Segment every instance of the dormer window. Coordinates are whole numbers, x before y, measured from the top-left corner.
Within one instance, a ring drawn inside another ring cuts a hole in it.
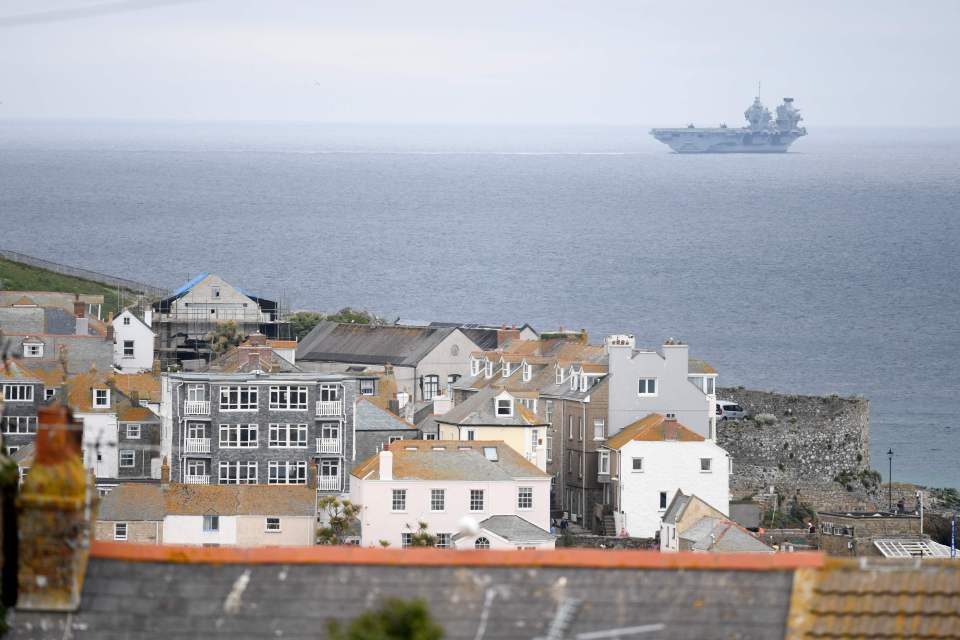
[[[523,382],[529,382],[532,377],[532,365],[531,365],[524,361],[522,365],[522,378]]]
[[[39,342],[37,343],[24,343],[23,354],[25,358],[43,358],[44,344]]]
[[[470,362],[470,371],[472,376],[478,376],[480,372],[480,359],[471,357]]]
[[[511,370],[510,363],[502,360],[502,377],[506,378],[510,376]]]
[[[488,378],[492,377],[493,373],[493,362],[489,360],[485,360],[485,377]]]
[[[556,374],[556,384],[563,384],[565,376],[564,375],[564,369],[557,364],[555,372]]]
[[[110,389],[93,389],[93,408],[110,408]]]
[[[584,374],[579,375],[580,381],[580,388],[581,392],[586,392],[589,386],[588,377]]]
[[[513,417],[513,399],[509,397],[496,398],[496,415],[499,417]]]
[[[570,378],[570,390],[576,390],[579,385],[579,375],[575,373],[571,373]]]

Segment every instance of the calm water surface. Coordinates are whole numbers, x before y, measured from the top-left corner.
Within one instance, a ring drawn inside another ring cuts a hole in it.
[[[886,450],[895,450],[894,476],[936,486],[960,486],[960,427],[956,420],[960,357],[960,130],[816,130],[786,155],[685,156],[672,154],[639,127],[499,128],[92,123],[0,123],[0,246],[171,287],[206,269],[266,296],[284,297],[292,307],[332,310],[348,305],[372,309],[387,317],[515,323],[588,329],[595,339],[608,332],[632,332],[647,346],[675,336],[720,370],[722,384],[801,393],[864,395],[871,401],[873,463],[886,474]]]

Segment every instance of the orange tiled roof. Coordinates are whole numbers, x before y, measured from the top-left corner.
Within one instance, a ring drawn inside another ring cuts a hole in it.
[[[32,366],[28,364],[23,364],[23,369],[44,383],[45,387],[52,388],[61,386],[65,379],[65,373],[62,366],[57,362],[55,366]]]
[[[685,441],[704,441],[705,438],[674,420],[667,420],[662,414],[652,413],[645,417],[628,425],[605,442],[610,449],[619,449],[631,441],[664,441],[668,440]]]
[[[272,348],[279,349],[296,349],[298,343],[294,340],[267,340],[267,345]]]
[[[118,413],[118,422],[140,422],[149,421],[156,418],[156,415],[146,407],[134,406],[122,408]]]
[[[123,393],[129,397],[133,391],[138,392],[141,399],[159,403],[161,399],[161,386],[159,377],[150,372],[143,372],[134,374],[121,374],[117,373],[113,374],[111,381],[114,386]]]
[[[33,300],[26,296],[22,296],[22,297],[12,303],[11,306],[36,306],[36,304]]]
[[[72,375],[67,378],[66,383],[68,387],[68,404],[75,411],[87,412],[92,411],[112,411],[108,408],[93,408],[93,388],[109,388],[110,374],[106,373],[101,373],[94,367],[86,372]]]

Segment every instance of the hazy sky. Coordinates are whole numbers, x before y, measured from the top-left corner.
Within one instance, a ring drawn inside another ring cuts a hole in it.
[[[0,0],[0,117],[85,117],[226,120],[303,120],[349,122],[472,122],[656,124],[738,124],[761,79],[769,107],[784,95],[793,95],[811,125],[897,125],[960,126],[960,90],[957,47],[960,1],[844,1],[784,2],[654,1],[394,0],[390,1],[202,0],[188,1]]]

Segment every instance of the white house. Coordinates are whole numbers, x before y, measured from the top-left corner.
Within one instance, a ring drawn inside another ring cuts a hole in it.
[[[139,318],[128,309],[125,309],[111,321],[114,330],[113,363],[115,368],[124,373],[137,373],[151,370],[154,359],[154,348],[155,334],[147,323]]]
[[[350,500],[362,506],[360,518],[362,546],[379,546],[383,540],[393,547],[406,547],[422,521],[427,524],[427,531],[437,537],[436,546],[446,548],[553,548],[554,540],[550,532],[550,477],[502,441],[424,441],[402,440],[390,444],[388,448],[357,466],[352,472]]]
[[[678,491],[671,502],[663,518],[660,531],[660,551],[666,552],[689,551],[719,553],[738,553],[749,552],[772,553],[775,551],[738,524],[732,521],[723,513],[708,504],[695,495],[685,495],[682,491]]]
[[[662,519],[676,493],[695,494],[725,516],[729,516],[729,487],[730,459],[726,451],[710,440],[679,423],[676,419],[657,414],[651,414],[629,425],[607,440],[599,452],[599,473],[601,481],[609,479],[617,529],[632,537],[653,537],[660,529]]]

